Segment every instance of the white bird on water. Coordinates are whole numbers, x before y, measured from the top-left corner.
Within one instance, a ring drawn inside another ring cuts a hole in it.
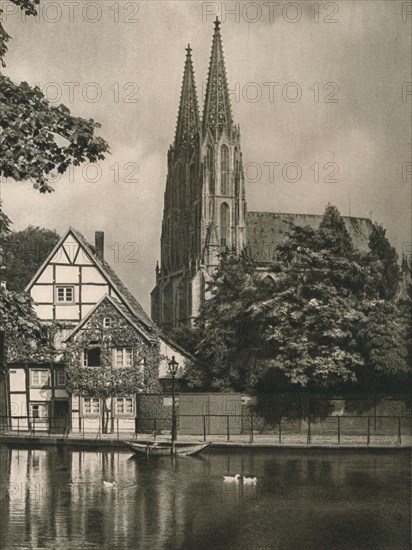
[[[238,474],[234,475],[236,476],[223,476],[224,483],[225,482],[239,482],[241,476]]]
[[[245,484],[255,484],[257,483],[257,479],[256,477],[242,476],[243,482]]]
[[[117,485],[116,481],[111,482],[107,481],[104,480],[103,483],[104,487],[109,488],[113,488],[117,486]]]

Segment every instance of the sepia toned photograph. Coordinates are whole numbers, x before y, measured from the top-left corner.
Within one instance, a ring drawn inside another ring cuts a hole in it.
[[[412,1],[397,0],[277,1],[126,0],[0,0],[0,550],[51,550],[408,550],[412,549]]]

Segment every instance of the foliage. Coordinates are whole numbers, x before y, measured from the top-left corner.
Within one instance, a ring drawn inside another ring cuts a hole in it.
[[[85,161],[94,162],[104,159],[104,154],[108,152],[108,145],[102,138],[95,136],[95,130],[101,126],[94,121],[72,116],[69,109],[63,105],[52,106],[38,87],[32,87],[26,82],[16,84],[0,73],[0,176],[10,177],[18,181],[32,180],[34,187],[42,193],[53,191],[47,180],[50,176],[56,174],[64,174],[70,165],[78,165]],[[11,0],[29,15],[35,15],[38,0]],[[4,67],[4,56],[7,50],[7,43],[10,38],[0,23],[0,59]]]
[[[10,226],[12,223],[6,214],[4,213],[1,198],[0,200],[0,245],[3,245],[3,240],[6,236],[10,234],[11,231]]]
[[[23,291],[60,238],[56,231],[37,227],[30,226],[20,232],[12,232],[4,238],[3,242],[4,260],[4,270],[3,277],[7,284],[7,288],[19,292]]]
[[[111,304],[104,301],[88,320],[79,332],[68,340],[66,350],[66,356],[69,391],[77,395],[84,395],[104,398],[129,395],[139,392],[145,389],[156,389],[160,356],[158,343],[148,344],[143,338],[117,311]],[[133,363],[130,367],[120,368],[113,368],[113,351],[114,347],[129,347],[133,349]],[[101,360],[99,367],[83,367],[83,351],[94,348],[100,348]],[[108,331],[103,329],[103,318],[110,315],[111,321],[111,327]]]
[[[371,274],[374,280],[374,285],[377,291],[377,296],[382,299],[387,300],[393,300],[397,295],[399,288],[399,282],[401,278],[401,271],[398,262],[398,255],[394,247],[391,246],[386,236],[386,230],[380,225],[374,223],[369,241],[370,252],[368,257],[368,261]]]
[[[370,389],[375,383],[401,376],[407,372],[404,320],[394,298],[398,289],[396,254],[379,226],[373,227],[369,253],[362,253],[354,249],[344,222],[335,206],[328,205],[319,228],[293,226],[287,240],[278,246],[276,262],[271,266],[270,277],[258,277],[252,262],[245,257],[225,256],[211,281],[211,299],[205,303],[192,335],[196,340],[196,353],[209,367],[201,370],[195,367],[187,373],[189,384],[207,389],[259,390],[295,388],[323,390],[353,387]]]
[[[42,325],[32,308],[30,299],[27,295],[0,288],[0,332],[4,332],[6,337],[6,354],[8,361],[19,360],[27,360],[33,357],[38,351],[42,355],[41,349],[45,343],[45,333]],[[50,357],[43,356],[45,360]]]

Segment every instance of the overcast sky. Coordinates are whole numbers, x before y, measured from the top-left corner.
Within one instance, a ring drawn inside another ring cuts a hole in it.
[[[173,140],[187,43],[191,44],[200,105],[208,67],[215,14],[223,20],[221,27],[234,119],[241,127],[243,157],[246,165],[248,210],[321,214],[329,201],[337,205],[343,215],[369,217],[385,226],[399,253],[411,242],[411,177],[403,177],[403,164],[411,161],[411,115],[412,95],[402,95],[412,88],[403,85],[411,80],[411,16],[403,13],[405,2],[371,0],[328,2],[242,2],[116,2],[112,1],[42,2],[43,8],[38,21],[10,13],[4,25],[11,36],[5,73],[16,81],[38,82],[49,98],[68,105],[73,114],[101,122],[100,134],[110,143],[111,155],[98,168],[75,169],[71,176],[54,183],[55,193],[43,197],[29,183],[1,182],[1,195],[5,210],[19,231],[30,224],[55,229],[62,234],[71,224],[92,241],[95,229],[106,231],[106,257],[148,311],[159,247],[168,147]],[[236,7],[239,14],[222,13]]]

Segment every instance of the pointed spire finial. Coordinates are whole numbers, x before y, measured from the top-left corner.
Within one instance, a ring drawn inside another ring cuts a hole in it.
[[[186,58],[182,85],[175,137],[175,148],[179,148],[182,151],[190,150],[194,147],[200,124],[197,100],[197,96],[194,75],[193,64],[191,54],[192,50],[189,43],[186,49]]]
[[[220,22],[217,16],[214,25],[215,23],[215,30],[212,42],[212,50],[210,60],[202,123],[204,136],[208,130],[216,141],[220,138],[221,134],[225,130],[227,135],[231,134],[233,126],[233,122],[225,67],[221,35],[219,30]]]

